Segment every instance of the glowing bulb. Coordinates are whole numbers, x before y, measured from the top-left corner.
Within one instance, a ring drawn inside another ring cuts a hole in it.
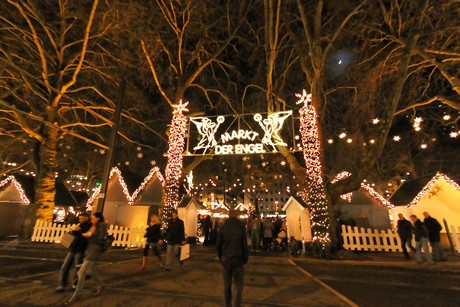
[[[421,146],[419,146],[423,149],[426,149],[427,147],[427,145],[425,144],[421,144]]]
[[[339,138],[343,139],[344,138],[345,138],[347,134],[344,132],[342,132],[339,136]]]
[[[348,144],[352,143],[352,139],[350,137],[348,140],[347,138],[347,143],[350,143]]]
[[[328,139],[328,143],[331,144],[333,143],[333,139]]]

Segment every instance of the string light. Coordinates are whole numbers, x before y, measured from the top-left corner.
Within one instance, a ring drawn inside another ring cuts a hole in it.
[[[398,135],[395,135],[393,138],[393,139],[395,142],[399,142],[401,139],[402,138]]]
[[[442,173],[437,173],[425,186],[417,195],[406,207],[410,208],[414,206],[419,202],[421,198],[423,198],[439,179],[441,179],[445,181],[451,185],[451,186],[460,191],[460,185],[446,175]]]
[[[168,160],[165,171],[166,182],[165,201],[163,211],[163,221],[166,222],[172,214],[173,210],[175,210],[179,203],[179,193],[180,179],[182,175],[183,158],[182,155],[184,148],[188,121],[183,113],[188,111],[187,106],[189,102],[183,103],[181,99],[179,103],[173,106],[173,115],[168,143],[169,146],[167,156],[168,156]]]
[[[393,204],[376,191],[375,190],[374,188],[367,184],[363,181],[361,184],[361,187],[366,190],[369,194],[377,200],[379,201],[379,204],[381,204],[385,207],[389,209],[393,209],[395,208]]]
[[[303,104],[299,111],[300,115],[300,133],[302,141],[303,153],[306,166],[306,176],[311,180],[307,183],[307,187],[299,194],[310,209],[311,219],[312,241],[320,246],[323,250],[332,243],[329,232],[330,228],[327,199],[324,189],[322,177],[322,167],[320,159],[320,143],[318,135],[317,120],[316,112],[313,106],[309,104],[312,95],[304,90],[302,94],[295,94],[299,99],[296,104]]]
[[[0,188],[1,188],[10,182],[12,183],[18,192],[20,197],[22,201],[25,205],[29,205],[30,204],[30,200],[28,199],[22,186],[16,179],[13,175],[11,175],[1,181],[0,182]]]
[[[352,175],[348,172],[347,171],[343,171],[335,176],[331,183],[334,184],[341,180],[342,180]],[[351,192],[349,193],[348,193],[340,195],[340,198],[350,203],[353,193]]]
[[[149,173],[144,179],[140,186],[135,190],[131,197],[132,202],[134,202],[136,198],[137,198],[141,191],[143,191],[150,181],[156,177],[157,178],[158,178],[162,186],[164,186],[164,178],[160,171],[159,167],[156,166],[151,169]]]
[[[133,201],[131,196],[130,196],[128,188],[124,180],[121,172],[117,167],[113,167],[110,172],[109,176],[109,180],[111,179],[114,174],[116,174],[120,185],[128,203],[128,204],[132,204]],[[89,211],[93,210],[92,209],[92,204],[93,202],[99,194],[101,190],[101,186],[100,186],[96,188],[91,196],[88,200],[86,205],[86,209]]]

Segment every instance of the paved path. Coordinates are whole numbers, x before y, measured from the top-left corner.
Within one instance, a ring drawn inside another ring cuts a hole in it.
[[[171,272],[160,272],[158,264],[152,256],[150,266],[146,271],[138,272],[140,259],[122,260],[110,263],[102,263],[97,266],[98,271],[106,282],[107,288],[98,296],[93,296],[94,284],[89,280],[83,294],[84,299],[74,306],[221,306],[223,299],[223,285],[220,264],[214,254],[207,252],[193,252],[192,248],[192,257],[181,267],[174,267]],[[252,256],[246,268],[245,285],[243,297],[243,306],[354,306],[353,302],[309,274],[287,258],[281,257]],[[54,265],[49,272],[41,273],[35,275],[11,277],[0,277],[0,306],[59,306],[69,299],[72,292],[54,293],[58,274]],[[24,260],[24,265],[33,265],[30,261]]]

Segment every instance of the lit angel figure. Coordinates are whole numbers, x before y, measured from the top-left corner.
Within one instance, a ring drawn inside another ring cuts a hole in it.
[[[214,136],[221,123],[223,123],[225,120],[223,116],[217,117],[217,122],[214,122],[208,118],[204,117],[200,117],[190,118],[191,122],[193,122],[197,128],[201,138],[200,142],[194,148],[194,150],[200,149],[204,149],[206,150],[211,147],[214,147],[217,143]]]
[[[277,112],[269,115],[266,119],[262,119],[262,117],[259,113],[254,115],[254,120],[259,123],[259,124],[265,133],[262,139],[262,144],[269,145],[273,147],[273,151],[276,152],[276,145],[287,146],[287,145],[282,139],[279,135],[279,131],[281,130],[285,120],[292,115],[292,111],[284,111],[282,112]]]

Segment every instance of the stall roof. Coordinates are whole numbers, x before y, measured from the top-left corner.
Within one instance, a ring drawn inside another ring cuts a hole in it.
[[[390,202],[396,206],[404,206],[409,204],[422,190],[437,174],[432,174],[430,175],[422,176],[418,178],[411,180],[405,181],[398,189],[389,199]],[[459,182],[460,176],[451,175],[447,174],[447,176],[456,182]]]
[[[88,194],[85,192],[71,191],[66,187],[64,183],[60,181],[56,181],[56,187],[55,204],[63,206],[78,206],[84,204],[88,198]],[[32,204],[34,201],[35,193],[35,177],[16,174],[14,177],[18,182],[29,200]]]

